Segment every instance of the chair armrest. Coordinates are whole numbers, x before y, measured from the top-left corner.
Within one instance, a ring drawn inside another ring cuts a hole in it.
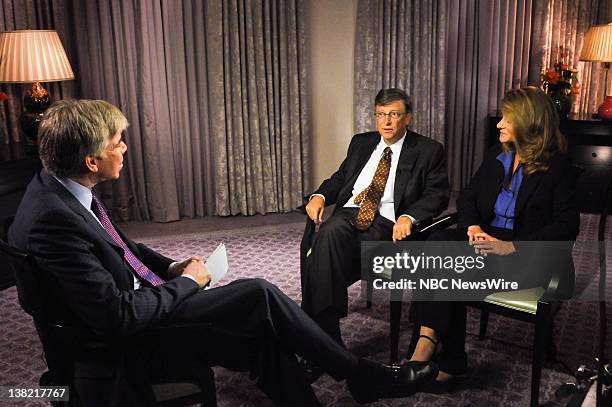
[[[459,215],[455,212],[449,214],[441,216],[437,218],[431,218],[421,221],[415,225],[415,233],[424,233],[428,234],[440,230],[445,229],[457,223],[458,216]]]

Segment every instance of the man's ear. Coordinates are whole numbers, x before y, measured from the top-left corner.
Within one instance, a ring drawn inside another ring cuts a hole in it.
[[[406,113],[406,117],[405,121],[406,120],[405,124],[407,127],[410,123],[412,119],[412,113],[410,112],[411,113]]]
[[[89,171],[93,173],[97,173],[98,172],[98,168],[96,158],[92,155],[87,155],[85,158],[85,165],[88,169]]]

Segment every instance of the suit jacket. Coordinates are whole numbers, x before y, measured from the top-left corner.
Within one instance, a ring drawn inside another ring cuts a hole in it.
[[[40,285],[44,288],[45,321],[73,328],[69,330],[77,333],[70,338],[81,350],[72,352],[73,365],[69,368],[82,397],[95,405],[127,405],[129,399],[139,400],[148,372],[135,372],[141,364],[133,362],[146,356],[146,349],[135,343],[142,340],[137,334],[157,326],[184,300],[198,291],[197,283],[187,278],[175,278],[158,287],[152,287],[146,283],[138,290],[133,290],[133,274],[123,257],[123,251],[112,239],[93,216],[58,182],[43,169],[29,184],[8,234],[9,243],[32,254],[36,259],[42,280]],[[164,279],[168,279],[167,270],[171,260],[142,245],[129,240],[115,224],[116,229],[130,249],[145,265]],[[132,397],[136,388],[140,395]],[[106,344],[101,349],[99,343]]]
[[[552,157],[549,169],[545,172],[538,172],[524,176],[516,201],[514,226],[513,230],[514,240],[533,241],[574,241],[579,231],[579,211],[576,199],[575,186],[577,175],[571,165],[571,161],[565,154],[557,153]],[[502,151],[499,145],[489,151],[480,167],[467,186],[461,192],[457,200],[458,224],[459,228],[466,228],[471,225],[479,225],[485,229],[494,218],[494,206],[503,182],[504,174],[503,164],[495,158]]]
[[[574,286],[574,266],[571,253],[573,243],[579,231],[579,211],[576,199],[575,187],[577,173],[572,166],[570,160],[565,154],[557,153],[552,157],[548,171],[524,175],[516,200],[514,225],[512,233],[514,244],[518,254],[516,267],[520,269],[529,285],[555,288],[554,297],[567,298],[572,295]],[[457,200],[458,220],[458,228],[465,229],[471,225],[480,225],[486,232],[494,216],[494,206],[504,179],[504,171],[502,163],[496,158],[501,151],[501,144],[491,149],[467,187],[462,190]],[[556,241],[560,243],[535,246],[532,241],[551,242]]]
[[[449,185],[446,167],[446,160],[443,148],[439,143],[408,130],[401,151],[396,171],[394,189],[394,204],[396,218],[403,214],[410,215],[419,221],[436,216],[446,209],[449,201]],[[382,137],[378,132],[369,132],[355,135],[352,139],[348,149],[347,156],[338,169],[330,178],[326,179],[314,193],[325,195],[325,205],[336,204],[336,211],[350,199],[355,181]]]

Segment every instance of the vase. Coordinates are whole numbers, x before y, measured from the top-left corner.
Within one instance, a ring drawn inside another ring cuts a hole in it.
[[[599,108],[598,110],[598,114],[601,119],[607,121],[612,121],[612,96],[607,96],[605,100]]]
[[[572,103],[571,102],[570,96],[562,92],[553,92],[548,94],[559,113],[560,117],[567,117],[568,113],[570,112]]]

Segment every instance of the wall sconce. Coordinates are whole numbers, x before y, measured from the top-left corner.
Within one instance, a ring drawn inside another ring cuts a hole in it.
[[[44,112],[51,105],[48,91],[42,87],[41,82],[49,82],[71,80],[75,78],[65,51],[55,30],[19,30],[0,33],[0,83],[33,83],[32,87],[24,94],[23,103],[25,109],[21,116],[21,127],[26,137],[26,141],[30,147],[36,146],[38,126]]]
[[[599,106],[598,111],[600,118],[607,120],[612,120],[612,96],[607,95],[608,85],[608,73],[612,59],[612,23],[605,25],[596,25],[590,28],[585,35],[584,41],[580,56],[580,61],[603,62],[605,72],[604,91],[604,102]]]

